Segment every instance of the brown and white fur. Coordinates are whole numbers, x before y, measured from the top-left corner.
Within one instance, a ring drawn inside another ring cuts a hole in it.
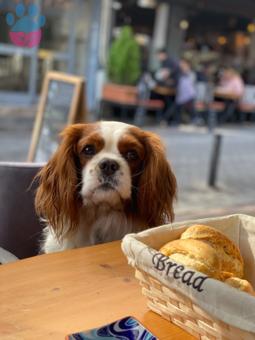
[[[36,195],[35,205],[38,214],[45,219],[47,226],[44,231],[44,239],[41,246],[43,252],[48,253],[121,239],[125,234],[138,231],[172,221],[174,217],[173,202],[176,192],[176,179],[166,159],[164,149],[158,136],[150,132],[146,132],[134,126],[118,122],[99,122],[88,124],[77,124],[69,126],[62,132],[62,142],[53,156],[38,174],[39,186]]]

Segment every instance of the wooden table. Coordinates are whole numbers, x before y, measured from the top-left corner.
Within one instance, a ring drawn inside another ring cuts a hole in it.
[[[15,340],[64,339],[65,335],[75,332],[100,326],[126,316],[134,316],[148,328],[160,339],[183,339],[188,340],[195,339],[181,329],[148,310],[145,299],[142,295],[139,285],[135,278],[133,269],[127,265],[127,261],[120,249],[120,241],[102,245],[72,250],[60,253],[38,256],[6,265],[0,266],[0,340]]]
[[[156,93],[163,96],[173,96],[177,93],[176,92],[175,88],[163,86],[157,86],[152,90]]]
[[[219,98],[223,100],[229,100],[236,101],[240,99],[240,96],[236,95],[235,94],[223,91],[219,88],[216,88],[214,92],[214,96],[216,99]]]

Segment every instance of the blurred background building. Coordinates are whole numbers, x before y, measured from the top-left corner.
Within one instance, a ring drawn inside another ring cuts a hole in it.
[[[130,25],[133,29],[137,40],[141,46],[143,65],[152,69],[156,68],[155,50],[165,46],[172,58],[178,58],[183,55],[192,60],[194,66],[198,69],[203,64],[215,69],[225,65],[232,65],[241,72],[247,83],[255,83],[255,2],[251,0],[234,0],[230,3],[226,0],[170,0],[166,1],[146,0],[128,0],[124,1],[104,0],[36,0],[46,18],[46,24],[43,30],[43,37],[39,47],[32,49],[17,47],[10,43],[8,36],[9,27],[6,23],[6,14],[14,10],[19,0],[0,0],[0,103],[6,102],[27,103],[35,101],[40,89],[45,72],[51,69],[83,75],[87,78],[88,87],[87,91],[90,108],[95,108],[104,77],[104,72],[110,43],[123,25]],[[32,1],[22,1],[26,4]]]
[[[79,0],[71,1],[54,0],[38,1],[35,2],[41,7],[41,12],[46,16],[46,24],[43,30],[43,36],[39,48],[24,48],[15,46],[10,43],[8,32],[10,28],[6,23],[6,14],[11,11],[15,13],[15,6],[21,1],[4,1],[0,0],[0,5],[0,102],[5,102],[30,103],[35,101],[40,91],[43,77],[48,70],[57,70],[70,73],[85,74],[86,57],[87,55],[89,30],[91,22],[90,17],[92,1],[83,1]],[[24,0],[24,4],[32,3]]]

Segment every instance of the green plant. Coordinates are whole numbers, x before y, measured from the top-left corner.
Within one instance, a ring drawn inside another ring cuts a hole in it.
[[[108,77],[111,82],[118,84],[127,85],[134,85],[140,77],[141,71],[141,55],[140,48],[134,37],[132,29],[128,26],[124,26],[121,31],[119,36],[113,43],[110,49],[109,54],[107,69]]]

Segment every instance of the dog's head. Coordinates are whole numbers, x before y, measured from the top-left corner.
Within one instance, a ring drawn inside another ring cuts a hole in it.
[[[176,192],[176,182],[175,177],[167,161],[162,144],[158,136],[150,132],[146,132],[134,126],[118,122],[100,122],[89,124],[77,124],[67,127],[62,133],[62,141],[58,149],[51,159],[39,174],[39,187],[37,191],[35,204],[38,214],[46,218],[54,229],[57,235],[61,235],[64,230],[64,226],[68,225],[66,232],[72,232],[77,227],[79,220],[79,210],[83,205],[88,207],[106,203],[114,209],[125,208],[128,214],[133,214],[146,223],[149,227],[158,225],[174,218],[173,202]]]

